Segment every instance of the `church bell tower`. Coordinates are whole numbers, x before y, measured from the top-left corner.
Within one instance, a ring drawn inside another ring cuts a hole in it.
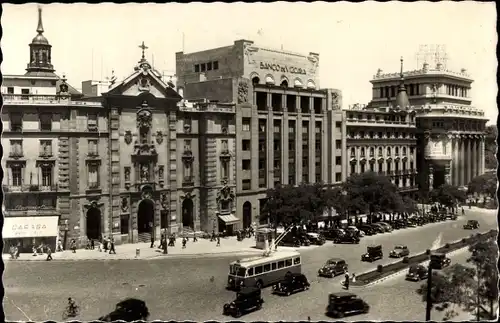
[[[42,20],[42,10],[40,6],[38,9],[38,26],[36,30],[38,34],[34,37],[30,45],[30,61],[27,66],[27,74],[36,74],[45,72],[46,73],[52,73],[55,71],[51,62],[51,46],[46,38],[43,34],[44,30]]]

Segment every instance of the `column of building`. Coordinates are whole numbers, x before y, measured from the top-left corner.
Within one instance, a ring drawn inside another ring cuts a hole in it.
[[[478,143],[477,136],[474,135],[472,139],[472,148],[471,157],[472,171],[471,180],[477,176],[478,174],[478,162],[477,164],[478,157],[477,159],[478,153],[477,154],[478,148]]]
[[[333,132],[331,133],[332,137],[332,144],[329,148],[328,139],[328,125],[327,102],[327,96],[325,99],[321,100],[322,104],[321,109],[323,117],[322,118],[321,139],[322,155],[321,153],[322,163],[321,161],[322,174],[321,178],[324,183],[335,183],[335,176],[336,171],[333,171],[332,178],[331,182],[329,179],[328,170],[328,157],[329,151],[336,151],[336,140]],[[333,128],[335,125],[333,122]]]
[[[316,158],[315,143],[315,139],[316,133],[315,128],[316,128],[315,124],[314,103],[312,95],[309,99],[309,138],[308,136],[309,146],[308,150],[309,152],[309,183],[315,183],[315,162]]]
[[[459,151],[460,149],[459,169],[459,179],[460,177],[459,185],[464,185],[465,181],[466,167],[465,158],[465,154],[466,144],[465,135],[460,135],[459,141],[460,145]]]
[[[452,184],[458,186],[460,185],[460,181],[459,174],[460,170],[459,166],[460,162],[459,153],[459,147],[460,147],[459,143],[459,139],[456,135],[452,140],[452,152],[453,156],[452,161],[453,165],[452,170],[453,179]]]
[[[289,126],[287,106],[287,95],[282,93],[282,101],[281,99],[282,104],[281,108],[283,112],[282,124],[281,129],[282,133],[281,138],[282,141],[281,146],[281,158],[282,156],[281,163],[282,165],[281,170],[282,178],[281,183],[284,185],[289,184],[288,179],[289,181]]]
[[[267,188],[274,188],[274,129],[272,99],[272,95],[269,91],[266,95],[267,100],[267,107],[268,111],[267,118],[267,133],[266,142],[267,152],[266,157],[267,155],[266,168]]]
[[[473,162],[474,164],[473,155],[473,140],[471,135],[469,135],[468,138],[468,153],[467,158],[468,170],[468,174],[466,183],[463,185],[468,185],[472,179],[473,175]]]
[[[480,144],[480,174],[483,174],[485,171],[485,139],[484,135],[481,135]]]
[[[295,100],[296,109],[297,113],[296,126],[296,141],[295,139],[296,149],[295,155],[296,161],[296,183],[298,184],[302,182],[302,125],[302,120],[301,101],[298,95]]]

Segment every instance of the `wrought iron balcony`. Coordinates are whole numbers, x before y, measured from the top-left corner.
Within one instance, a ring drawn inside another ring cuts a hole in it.
[[[4,193],[25,193],[30,192],[34,193],[39,192],[43,193],[46,192],[57,192],[58,190],[58,186],[57,184],[47,185],[42,185],[34,184],[28,185],[24,184],[22,185],[2,185],[2,187],[4,191]]]

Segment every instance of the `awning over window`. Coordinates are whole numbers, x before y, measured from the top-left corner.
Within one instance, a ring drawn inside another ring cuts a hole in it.
[[[230,215],[223,215],[219,216],[220,219],[226,223],[226,225],[233,224],[240,222],[240,220],[232,214],[228,214]]]
[[[2,232],[4,239],[15,238],[23,238],[46,237],[54,237],[58,235],[58,224],[59,216],[40,216],[36,217],[4,217],[4,224]]]

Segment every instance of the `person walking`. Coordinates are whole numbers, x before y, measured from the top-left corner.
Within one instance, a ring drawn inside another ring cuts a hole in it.
[[[197,242],[198,240],[196,234],[197,233],[194,233],[193,238],[193,242]]]
[[[150,242],[151,240],[150,248],[154,248],[154,237],[155,236],[151,235],[151,239]]]
[[[218,234],[217,237],[217,242],[216,246],[219,247],[220,247],[220,234]]]
[[[216,237],[215,232],[213,229],[212,233],[210,241],[211,241],[211,242],[216,240]]]
[[[53,260],[52,255],[51,256],[52,252],[51,249],[49,245],[47,245],[46,250],[47,256],[46,261],[49,261]]]
[[[104,237],[103,240],[103,248],[104,252],[107,252],[108,250],[108,241],[106,237]]]
[[[56,251],[58,252],[62,252],[63,250],[62,242],[63,241],[59,240],[57,242],[57,247]]]
[[[354,272],[352,275],[352,279],[351,279],[354,284],[356,281],[356,276]]]
[[[91,250],[94,250],[95,248],[95,242],[93,238],[91,239],[90,240],[91,246]]]
[[[182,249],[185,249],[186,247],[187,240],[186,237],[183,237],[182,242]]]
[[[70,248],[72,251],[72,253],[76,253],[76,241],[74,239],[71,241],[71,245]]]
[[[109,254],[116,254],[114,240],[114,238],[111,238],[110,241],[110,249]]]

